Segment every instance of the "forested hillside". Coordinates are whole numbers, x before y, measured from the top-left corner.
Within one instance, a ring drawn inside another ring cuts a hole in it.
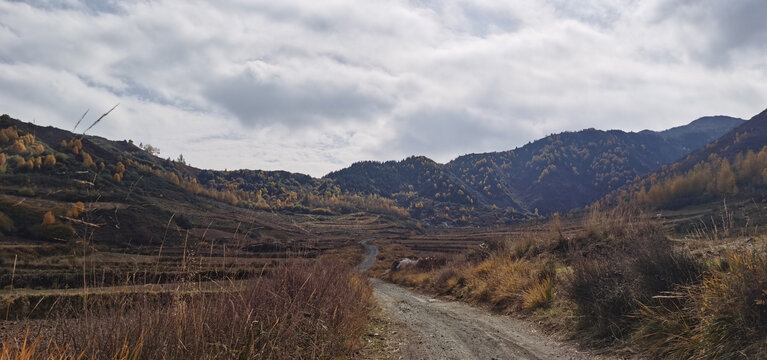
[[[756,201],[764,201],[767,188],[767,109],[706,146],[634,183],[614,196],[625,199],[637,201],[641,205],[657,208],[671,209],[725,199],[750,198]]]
[[[363,211],[397,217],[407,217],[407,211],[396,206],[392,200],[373,195],[346,195],[326,180],[280,171],[221,171],[201,170],[185,164],[183,160],[163,159],[129,141],[111,141],[100,137],[73,133],[51,127],[42,127],[19,121],[4,114],[0,119],[0,195],[0,234],[44,240],[68,240],[84,232],[113,244],[151,245],[160,242],[182,242],[185,230],[204,232],[213,214],[254,210],[330,215]],[[218,223],[219,230],[236,232],[238,225],[232,218]],[[172,224],[175,231],[167,231]]]
[[[142,217],[154,211],[153,220],[169,216],[172,205],[159,206],[158,202],[176,202],[200,207],[207,199],[246,209],[323,214],[341,214],[364,211],[428,222],[458,224],[506,222],[582,207],[636,179],[680,158],[742,122],[738,119],[723,117],[702,118],[688,125],[661,132],[646,131],[634,133],[590,129],[551,135],[514,150],[461,156],[446,164],[440,164],[422,156],[413,156],[401,161],[376,162],[364,161],[331,173],[322,178],[282,171],[240,170],[230,171],[202,170],[186,164],[182,158],[175,160],[158,158],[149,148],[137,146],[130,141],[112,141],[94,136],[80,135],[49,127],[42,127],[12,119],[6,115],[0,119],[0,172],[2,193],[77,204],[97,201],[127,204],[121,215]],[[751,132],[745,130],[733,136],[732,144],[746,144]],[[134,237],[138,234],[151,238],[152,230],[133,229],[127,236]],[[12,232],[29,235],[32,222]],[[152,228],[162,228],[162,222],[150,223]],[[59,209],[60,215],[65,215],[67,209]]]
[[[424,157],[412,157],[399,162],[361,162],[329,174],[325,177],[334,180],[343,192],[372,194],[395,198],[401,206],[412,207],[426,203],[435,205],[435,214],[448,218],[471,216],[478,209],[491,209],[502,218],[508,220],[582,207],[634,180],[680,158],[743,123],[741,119],[719,116],[698,119],[687,125],[660,132],[646,131],[631,133],[616,130],[604,131],[591,129],[552,135],[511,151],[464,155],[442,165]]]

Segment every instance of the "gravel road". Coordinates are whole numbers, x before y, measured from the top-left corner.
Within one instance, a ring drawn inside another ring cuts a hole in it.
[[[374,264],[377,256],[379,252],[377,246],[369,244],[373,239],[365,239],[359,243],[365,247],[365,252],[363,261],[358,265],[357,270],[361,273],[371,268]]]
[[[376,299],[384,314],[397,330],[402,345],[398,351],[401,359],[592,359],[595,355],[577,351],[574,347],[554,340],[542,334],[526,321],[515,319],[511,317],[492,314],[482,309],[470,306],[459,302],[445,301],[418,294],[398,286],[375,279],[371,279],[375,292]],[[366,254],[377,254],[377,249],[366,240],[363,244],[368,247]]]

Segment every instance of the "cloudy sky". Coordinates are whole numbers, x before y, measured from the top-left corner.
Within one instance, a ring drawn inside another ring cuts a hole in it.
[[[14,1],[0,0],[0,112],[24,120],[71,130],[86,108],[91,121],[118,102],[120,106],[89,134],[152,144],[161,149],[161,156],[176,158],[181,152],[193,166],[208,168],[282,169],[319,176],[363,159],[389,160],[420,153],[443,163],[460,154],[511,149],[554,132],[587,128],[637,130],[662,129],[686,123],[700,116],[720,114],[749,118],[767,107],[767,2],[760,0],[598,0],[506,1],[407,0],[131,1],[63,0]]]

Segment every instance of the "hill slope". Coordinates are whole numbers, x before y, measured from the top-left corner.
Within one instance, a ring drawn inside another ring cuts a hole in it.
[[[611,198],[618,197],[634,200],[641,204],[653,207],[670,209],[713,201],[719,201],[724,198],[748,198],[764,201],[767,188],[767,109],[712,142],[681,159],[665,166],[628,186],[619,193],[614,194]]]
[[[739,124],[742,120],[724,117],[701,118],[688,125],[661,132],[646,131],[633,133],[589,129],[552,135],[511,151],[464,155],[442,165],[424,157],[411,157],[401,161],[375,162],[366,160],[319,178],[281,171],[240,170],[234,171],[201,170],[180,162],[158,158],[127,141],[113,141],[93,136],[83,136],[50,127],[42,127],[12,119],[6,115],[0,118],[0,129],[7,129],[6,139],[0,138],[3,155],[0,193],[37,197],[42,191],[50,201],[120,203],[135,211],[137,217],[144,216],[140,207],[161,209],[152,218],[169,217],[179,205],[198,207],[213,201],[240,208],[299,213],[334,214],[362,211],[441,222],[464,224],[518,220],[542,214],[582,207],[631,181],[687,154],[689,149],[700,145]],[[121,241],[141,237],[156,241],[158,233],[145,229],[132,229]],[[154,228],[162,227],[162,221],[156,221]]]
[[[215,234],[222,239],[245,238],[237,232],[243,223],[261,230],[248,232],[246,237],[254,241],[269,239],[287,239],[292,232],[303,233],[302,228],[278,223],[295,223],[295,219],[282,219],[296,214],[335,215],[359,211],[400,216],[407,214],[389,199],[340,195],[340,190],[324,180],[282,171],[222,171],[202,170],[177,161],[157,157],[127,141],[112,141],[95,136],[87,136],[49,127],[38,126],[3,115],[0,119],[0,235],[47,241],[66,241],[78,238],[96,239],[102,245],[134,247],[182,243],[189,234]]]
[[[400,205],[409,206],[426,202],[449,210],[443,212],[446,217],[466,216],[461,214],[465,209],[498,208],[503,210],[502,217],[510,219],[567,210],[584,206],[631,181],[681,157],[743,123],[741,119],[718,116],[698,119],[687,125],[660,132],[646,131],[631,133],[616,130],[604,131],[591,129],[552,135],[511,151],[463,155],[443,165],[424,157],[412,157],[399,162],[361,162],[327,175],[345,192],[374,194],[409,201]]]

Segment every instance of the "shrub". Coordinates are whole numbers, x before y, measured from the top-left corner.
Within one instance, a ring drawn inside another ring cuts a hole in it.
[[[6,234],[11,232],[15,230],[13,221],[6,214],[2,212],[0,212],[0,234],[6,233],[4,234]]]
[[[76,234],[74,229],[70,224],[54,223],[56,224],[44,225],[43,224],[31,226],[28,230],[34,237],[43,240],[68,240],[73,238]]]
[[[622,241],[614,241],[599,250],[583,254],[574,254],[572,260],[572,273],[569,277],[566,288],[568,296],[576,305],[580,317],[580,326],[596,339],[602,341],[624,340],[634,329],[639,321],[637,316],[643,305],[661,303],[657,296],[697,282],[703,274],[704,267],[687,253],[674,251],[669,240],[658,228],[646,227],[642,233],[635,233],[634,238]],[[666,306],[676,306],[672,301],[664,301]]]
[[[22,196],[30,197],[34,197],[36,194],[35,190],[33,187],[29,186],[24,186],[18,190],[18,194]]]
[[[572,262],[572,273],[567,282],[567,296],[577,305],[577,312],[580,316],[579,321],[579,327],[589,332],[591,336],[597,339],[621,339],[629,333],[633,320],[628,316],[635,311],[636,305],[632,298],[629,283],[632,279],[628,278],[622,271],[625,266],[617,264],[617,261],[604,259],[596,260],[577,257]]]
[[[547,287],[546,283],[554,280],[554,271],[542,261],[513,260],[506,256],[497,254],[474,266],[468,267],[463,273],[465,285],[456,289],[458,295],[472,301],[479,302],[488,302],[498,310],[508,312],[524,308],[525,293],[529,293],[528,298],[533,299],[536,287],[543,288]],[[543,306],[552,298],[548,297],[545,301],[539,302],[528,300],[529,309],[534,308],[533,303]]]

